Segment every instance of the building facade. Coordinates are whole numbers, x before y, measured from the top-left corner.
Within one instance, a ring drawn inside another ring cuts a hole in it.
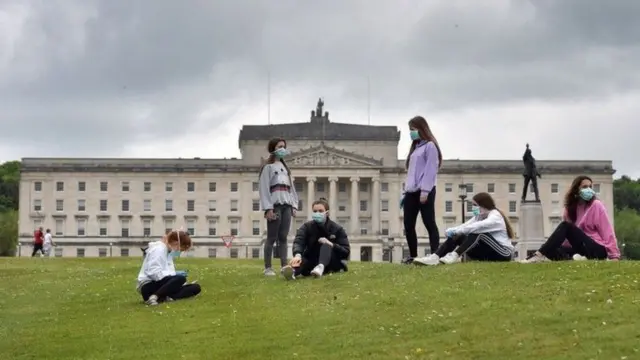
[[[330,216],[345,227],[352,241],[352,261],[398,261],[408,253],[403,236],[403,215],[399,206],[405,174],[405,160],[398,158],[399,130],[394,126],[375,126],[335,123],[320,109],[312,112],[310,122],[243,127],[239,135],[240,159],[132,159],[76,158],[23,158],[20,191],[20,256],[31,255],[33,230],[40,226],[50,229],[57,244],[53,254],[64,257],[141,256],[140,248],[149,241],[158,239],[168,230],[182,227],[192,235],[196,246],[187,256],[203,257],[262,258],[262,243],[266,237],[266,223],[259,205],[258,173],[266,155],[266,146],[269,139],[277,136],[285,138],[292,153],[287,159],[300,199],[298,215],[292,225],[289,248],[297,227],[310,218],[310,203],[323,196],[330,202]],[[489,192],[509,217],[518,233],[520,216],[519,207],[523,183],[522,162],[515,160],[445,160],[438,177],[436,212],[440,233],[463,220],[463,204],[459,197],[459,186],[465,183],[468,194],[467,202],[476,192]],[[593,178],[596,192],[612,214],[613,204],[612,184],[614,172],[611,161],[537,161],[542,177],[539,186],[545,220],[544,233],[548,236],[561,220],[563,196],[575,175],[586,174]],[[428,250],[426,231],[418,220],[421,253]],[[464,217],[468,219],[470,206],[465,204]],[[225,247],[224,240],[233,240],[230,248]]]

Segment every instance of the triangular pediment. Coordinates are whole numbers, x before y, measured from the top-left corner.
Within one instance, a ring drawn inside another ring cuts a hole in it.
[[[382,166],[382,160],[378,160],[374,158],[324,145],[320,145],[292,153],[288,161],[292,166],[303,167],[377,167]]]

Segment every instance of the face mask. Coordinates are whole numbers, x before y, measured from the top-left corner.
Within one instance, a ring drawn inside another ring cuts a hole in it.
[[[479,206],[472,206],[472,212],[474,216],[479,216],[480,212],[480,210]]]
[[[276,150],[273,153],[277,158],[281,159],[287,155],[288,155],[288,150],[285,148],[280,148]]]
[[[169,254],[170,256],[174,258],[179,257],[180,257],[181,253],[181,251],[177,250],[172,250]]]
[[[419,140],[420,138],[419,132],[416,130],[411,130],[410,133],[410,137],[412,141]]]
[[[326,214],[321,212],[316,212],[312,213],[312,219],[317,223],[324,223],[326,218]]]
[[[589,201],[595,196],[595,192],[590,188],[584,188],[580,190],[579,195],[584,201]]]

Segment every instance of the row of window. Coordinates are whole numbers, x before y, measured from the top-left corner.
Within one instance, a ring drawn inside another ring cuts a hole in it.
[[[557,183],[551,183],[550,186],[550,191],[552,194],[556,194],[560,192],[560,185]],[[511,194],[517,194],[517,183],[508,183],[508,192]],[[487,185],[486,192],[492,194],[496,192],[496,183],[488,183]],[[468,193],[474,193],[475,188],[473,183],[466,183],[466,189]],[[453,192],[453,183],[445,183],[445,192]],[[600,193],[600,184],[593,184],[593,189],[596,193]],[[529,184],[529,191],[533,193],[534,191],[533,184]],[[403,188],[404,190],[404,183]]]
[[[98,257],[110,257],[114,256],[112,248],[98,248]],[[255,247],[251,249],[251,257],[255,259],[260,258],[261,253],[261,249]],[[119,248],[120,257],[130,257],[130,248]],[[231,258],[238,258],[239,252],[239,248],[229,248],[229,254]],[[86,248],[76,248],[76,257],[86,257]],[[208,258],[216,258],[218,249],[214,248],[208,248]],[[63,247],[55,247],[53,256],[58,257],[63,257]],[[274,252],[274,257],[278,257],[277,252]],[[142,256],[142,252],[140,249],[140,256]]]

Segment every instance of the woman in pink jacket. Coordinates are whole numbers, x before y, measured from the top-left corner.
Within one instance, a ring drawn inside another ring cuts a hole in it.
[[[596,198],[595,192],[592,188],[592,179],[583,175],[574,179],[564,201],[565,209],[562,222],[549,237],[545,244],[531,257],[523,262],[532,263],[551,261],[568,260],[572,258],[576,260],[592,259],[605,260],[619,260],[620,254],[614,230],[608,216],[604,204]]]

